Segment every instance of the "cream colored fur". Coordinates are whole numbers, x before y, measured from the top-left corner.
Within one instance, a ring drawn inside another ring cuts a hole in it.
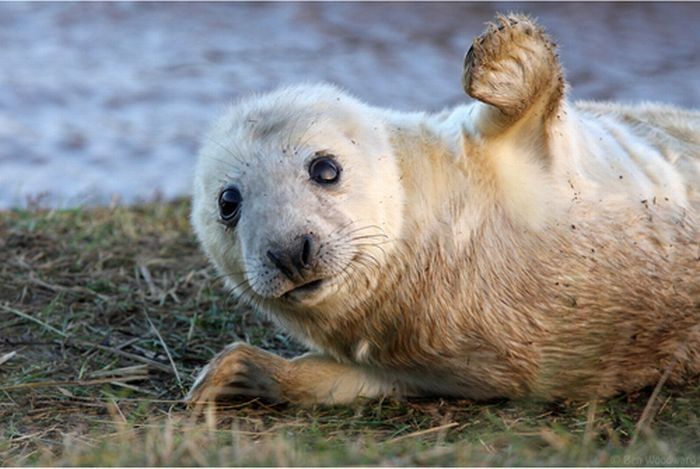
[[[192,222],[203,247],[237,294],[315,351],[290,361],[245,344],[235,344],[216,356],[200,375],[188,398],[196,402],[246,394],[305,404],[349,402],[358,397],[433,395],[484,398],[534,396],[548,399],[605,397],[655,384],[666,371],[674,383],[700,372],[700,233],[697,220],[700,203],[700,113],[655,104],[629,105],[568,102],[562,71],[549,38],[529,17],[511,15],[490,26],[467,53],[463,84],[474,102],[437,115],[398,113],[369,106],[328,85],[302,85],[243,100],[218,122],[201,149],[196,175]],[[320,292],[295,302],[283,295],[296,286],[265,260],[269,244],[310,230],[322,239],[314,274],[327,280]],[[310,181],[305,167],[319,150],[335,155],[344,168],[337,188],[322,187]],[[240,222],[231,230],[219,223],[217,196],[227,184],[237,184],[243,196]]]

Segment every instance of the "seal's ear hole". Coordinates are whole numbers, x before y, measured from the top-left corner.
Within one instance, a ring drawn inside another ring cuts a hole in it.
[[[229,227],[234,227],[240,217],[240,208],[242,200],[242,196],[239,189],[235,186],[231,185],[223,189],[219,195],[218,201],[220,220]]]
[[[334,156],[330,155],[321,155],[311,161],[308,169],[310,178],[314,181],[320,184],[334,184],[340,179],[340,175],[342,171],[340,164],[336,161]]]

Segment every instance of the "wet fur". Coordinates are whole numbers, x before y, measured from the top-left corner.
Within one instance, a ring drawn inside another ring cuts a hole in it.
[[[500,18],[475,42],[466,59],[464,86],[477,102],[438,115],[402,114],[370,108],[329,86],[290,88],[240,105],[212,137],[228,146],[226,152],[205,145],[200,162],[192,221],[206,251],[233,286],[245,285],[239,241],[231,241],[216,223],[214,172],[222,173],[212,154],[221,160],[245,153],[246,139],[298,143],[316,124],[312,115],[340,121],[351,144],[385,149],[387,188],[371,192],[376,201],[368,220],[337,221],[326,242],[342,269],[338,293],[311,307],[292,305],[239,288],[241,296],[317,352],[289,361],[245,344],[236,344],[219,354],[200,375],[189,397],[193,401],[213,400],[232,395],[251,395],[306,404],[348,402],[359,396],[439,395],[478,398],[537,396],[545,399],[606,397],[656,383],[665,372],[672,383],[700,373],[700,235],[697,218],[700,207],[700,114],[660,105],[625,106],[607,103],[568,103],[563,75],[550,38],[528,17],[513,15]],[[341,117],[347,112],[363,115],[373,128]],[[263,121],[264,125],[247,124],[245,133],[236,122]],[[359,243],[352,230],[365,234],[369,241]],[[308,112],[308,99],[319,112]]]

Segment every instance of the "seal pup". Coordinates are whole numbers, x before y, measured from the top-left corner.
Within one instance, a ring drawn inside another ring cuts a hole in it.
[[[242,342],[229,345],[202,370],[187,398],[193,403],[241,395],[302,404],[350,402],[359,397],[399,396],[439,396],[481,399],[521,397],[591,399],[635,390],[663,379],[677,384],[700,371],[700,235],[697,218],[700,202],[700,113],[654,104],[571,103],[567,100],[564,75],[551,39],[532,19],[521,15],[499,16],[473,44],[464,60],[463,87],[474,101],[439,114],[401,113],[372,107],[329,85],[300,85],[241,100],[215,125],[201,149],[196,170],[192,222],[201,245],[236,294],[314,351],[290,361]]]

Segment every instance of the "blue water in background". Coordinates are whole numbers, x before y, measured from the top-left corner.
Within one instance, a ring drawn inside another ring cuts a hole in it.
[[[700,3],[654,4],[650,3],[478,4],[440,3],[230,3],[148,3],[0,3],[0,209],[36,203],[54,207],[109,203],[131,203],[160,195],[165,199],[189,194],[198,141],[210,122],[239,96],[301,81],[332,81],[371,104],[406,110],[437,110],[466,101],[460,83],[463,54],[496,11],[526,11],[537,17],[557,40],[574,99],[656,100],[700,109]]]

